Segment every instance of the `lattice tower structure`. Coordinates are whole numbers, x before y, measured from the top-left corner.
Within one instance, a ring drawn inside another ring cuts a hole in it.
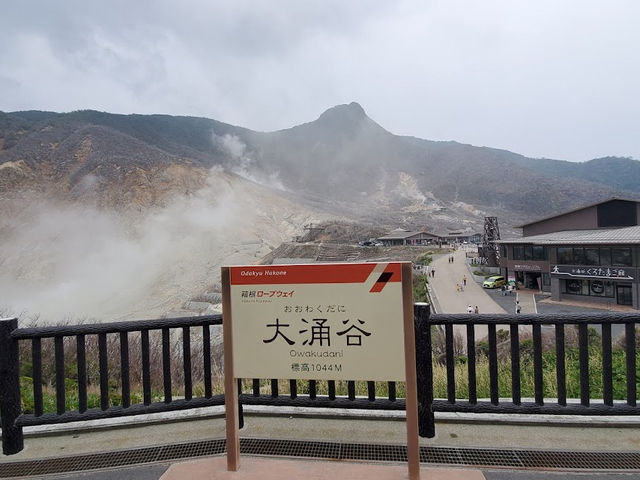
[[[483,251],[486,259],[486,263],[488,266],[495,267],[499,265],[500,252],[499,245],[495,242],[500,239],[500,235],[497,217],[486,217],[484,218]]]

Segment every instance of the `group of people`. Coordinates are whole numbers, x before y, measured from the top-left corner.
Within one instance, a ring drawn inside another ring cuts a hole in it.
[[[515,287],[511,285],[502,285],[501,288],[502,295],[511,295],[512,291],[515,290]]]
[[[466,286],[467,280],[466,275],[463,275],[462,282],[460,283],[456,283],[456,291],[460,292],[463,291]]]
[[[449,263],[454,263],[454,257],[452,254],[448,259]]]
[[[469,304],[467,308],[467,313],[471,314],[472,313],[478,314],[479,313],[479,309],[477,305],[474,307],[473,307]]]

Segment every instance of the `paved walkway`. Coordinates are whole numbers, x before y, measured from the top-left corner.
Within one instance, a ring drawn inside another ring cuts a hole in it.
[[[505,310],[508,314],[514,314],[516,309],[516,301],[520,302],[521,309],[521,313],[532,314],[539,313],[537,307],[534,296],[539,293],[538,291],[521,289],[509,295],[504,295],[500,289],[484,289],[485,294],[489,296]]]
[[[436,438],[419,438],[420,445],[459,448],[472,447],[499,449],[561,450],[602,452],[637,451],[640,447],[637,424],[599,424],[603,417],[582,419],[578,423],[555,424],[559,417],[546,418],[547,423],[527,424],[518,419],[512,422],[498,422],[493,417],[465,423],[459,415],[450,420],[438,419],[445,414],[437,413]],[[232,474],[226,471],[226,456],[184,461],[175,460],[164,463],[86,472],[77,472],[55,475],[58,480],[129,480],[215,479],[274,478],[396,478],[407,478],[406,466],[399,464],[388,465],[360,463],[348,460],[330,462],[311,459],[261,458],[242,455],[240,471]],[[13,456],[0,456],[0,462],[7,462],[82,455],[110,451],[121,458],[138,450],[122,450],[224,437],[224,417],[219,414],[213,417],[196,417],[173,423],[169,422],[149,424],[123,424],[120,428],[74,429],[71,424],[46,427],[49,432],[25,438],[25,451]],[[374,444],[378,442],[401,445],[406,442],[406,427],[400,412],[386,412],[372,418],[369,411],[364,417],[346,416],[344,411],[333,411],[329,416],[292,414],[279,414],[263,415],[270,409],[246,408],[262,410],[263,414],[246,414],[242,437]],[[640,479],[638,471],[608,473],[576,474],[555,472],[491,471],[484,468],[462,467],[439,467],[421,464],[422,479],[459,478],[498,480],[513,478],[535,480],[552,477],[560,480],[582,478]],[[211,407],[211,411],[220,412],[220,407]]]
[[[230,472],[226,470],[226,456],[173,464],[159,480],[208,479],[230,479],[239,480],[259,478],[263,480],[290,479],[328,480],[339,479],[366,480],[387,479],[391,480],[408,478],[408,466],[396,465],[370,464],[351,462],[336,462],[243,457],[238,471]],[[444,469],[420,467],[420,475],[421,479],[440,480],[485,480],[485,477],[480,470],[451,468]]]
[[[475,282],[466,261],[465,252],[462,248],[452,254],[454,260],[452,264],[448,262],[449,255],[441,256],[433,261],[432,265],[436,271],[435,277],[429,277],[429,282],[436,299],[438,308],[437,313],[467,313],[468,306],[478,306],[479,313],[515,314],[517,300],[521,307],[521,313],[537,313],[534,296],[537,292],[526,290],[520,290],[514,294],[504,296],[500,289],[485,290],[481,284]],[[462,284],[465,276],[467,280],[462,292],[456,290],[456,284]]]
[[[457,249],[452,255],[454,259],[453,263],[448,262],[449,255],[440,256],[432,262],[432,266],[435,270],[435,277],[429,277],[429,283],[436,298],[439,309],[436,313],[467,313],[468,305],[478,306],[479,313],[508,313],[497,304],[484,290],[481,286],[474,281],[465,261],[465,253],[464,249]],[[465,275],[467,280],[463,291],[457,291],[456,284],[462,284]]]

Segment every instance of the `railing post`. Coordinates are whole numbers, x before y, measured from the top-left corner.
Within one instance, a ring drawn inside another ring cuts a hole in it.
[[[19,358],[18,341],[11,338],[11,332],[17,328],[17,318],[10,319],[0,319],[0,393],[2,437],[2,447],[4,455],[11,455],[20,452],[24,447],[22,427],[15,426],[15,422],[21,411],[20,385],[19,374]]]
[[[430,312],[430,305],[426,303],[414,303],[414,321],[415,333],[418,409],[419,434],[421,437],[432,438],[435,436],[435,425],[433,409],[433,381],[432,358],[431,330],[429,322]]]
[[[238,424],[239,422],[238,428],[241,429],[244,427],[244,417],[243,413],[242,394],[242,379],[237,379],[238,399]]]

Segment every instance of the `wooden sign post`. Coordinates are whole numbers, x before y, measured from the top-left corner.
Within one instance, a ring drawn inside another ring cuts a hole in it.
[[[224,383],[226,432],[227,466],[227,471],[237,471],[240,463],[239,422],[238,404],[237,400],[238,396],[237,382],[236,382],[233,364],[233,336],[231,306],[230,275],[230,271],[229,267],[222,267],[221,275],[223,304],[223,333],[224,363]]]
[[[416,362],[415,343],[415,333],[413,307],[413,292],[411,263],[402,263],[402,290],[404,337],[405,369],[406,400],[406,409],[407,449],[408,468],[409,480],[416,480],[420,479],[419,435]]]
[[[419,480],[419,456],[412,281],[411,262],[356,263],[222,267],[224,358],[227,452],[227,470],[238,471],[240,460],[238,425],[237,378],[264,378],[329,380],[406,381],[407,454],[410,480]]]

